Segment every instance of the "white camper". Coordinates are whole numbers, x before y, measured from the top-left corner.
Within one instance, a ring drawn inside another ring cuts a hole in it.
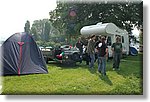
[[[111,46],[115,41],[116,40],[116,36],[120,36],[121,37],[121,41],[123,46],[123,54],[128,55],[129,53],[129,39],[128,32],[117,27],[115,24],[111,23],[102,23],[104,24],[100,23],[95,24],[97,25],[84,26],[80,31],[81,35],[86,36],[88,36],[92,34],[99,35],[101,35],[106,36],[106,40],[108,47],[109,57],[112,57],[112,53]]]

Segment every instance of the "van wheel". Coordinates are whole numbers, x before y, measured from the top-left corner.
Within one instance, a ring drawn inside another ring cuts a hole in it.
[[[80,55],[78,53],[74,53],[72,56],[72,59],[75,61],[79,61],[80,59]]]

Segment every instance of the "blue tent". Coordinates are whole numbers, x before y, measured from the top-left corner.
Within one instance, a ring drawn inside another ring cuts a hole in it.
[[[130,47],[130,54],[134,56],[138,54],[138,52],[135,47]]]
[[[2,61],[3,75],[18,75],[25,74],[42,73],[48,73],[47,67],[42,54],[31,35],[30,35],[26,33],[17,33],[11,36],[3,43],[2,48],[3,52],[2,57]]]

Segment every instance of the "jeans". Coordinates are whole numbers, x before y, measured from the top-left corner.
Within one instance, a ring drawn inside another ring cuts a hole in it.
[[[106,57],[98,57],[98,71],[102,73],[104,76],[106,73]]]
[[[113,64],[113,68],[118,69],[120,64],[121,54],[122,53],[114,53],[113,60],[114,61]]]
[[[90,54],[90,63],[89,67],[92,68],[94,67],[95,58],[95,54]]]

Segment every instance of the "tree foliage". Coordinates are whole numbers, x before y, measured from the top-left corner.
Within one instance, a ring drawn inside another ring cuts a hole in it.
[[[44,19],[40,20],[36,20],[34,21],[33,22],[31,29],[31,33],[33,36],[38,45],[43,46],[51,46],[60,45],[60,43],[64,43],[65,42],[65,38],[64,36],[66,35],[61,35],[61,33],[54,27],[52,25],[51,21],[48,20],[50,19]]]
[[[32,26],[31,29],[31,33],[33,36],[35,41],[36,41],[40,40],[40,36],[38,35],[36,27]]]
[[[134,27],[135,26],[139,27],[139,26],[143,25],[143,18],[142,20],[143,12],[143,2],[139,3],[141,2],[134,3],[133,2],[119,3],[103,3],[99,2],[95,3],[88,3],[68,2],[63,2],[59,1],[58,3],[57,1],[57,6],[55,10],[54,10],[49,13],[51,22],[55,27],[61,31],[62,31],[63,28],[65,31],[65,33],[69,33],[75,31],[74,34],[80,34],[80,30],[83,26],[88,25],[95,24],[99,22],[106,23],[111,22],[115,24],[119,27],[125,29],[130,33],[131,31]],[[69,13],[70,13],[71,10],[73,10],[76,12],[76,16],[75,17],[71,17]]]
[[[143,17],[142,19],[143,13],[143,2],[134,2],[116,3],[112,3],[94,2],[96,3],[88,2],[81,2],[83,3],[77,2],[69,2],[57,1],[57,6],[54,10],[49,12],[50,18],[50,19],[35,20],[32,25],[31,30],[30,29],[30,23],[28,20],[25,24],[24,31],[33,35],[34,39],[37,41],[42,41],[46,42],[50,41],[55,43],[59,43],[62,41],[68,41],[76,38],[76,36],[80,35],[80,29],[84,26],[91,25],[95,24],[99,22],[106,23],[112,23],[116,24],[119,28],[126,29],[131,35],[131,30],[135,27],[139,28],[143,26]]]
[[[25,24],[24,31],[24,32],[28,32],[26,33],[30,34],[30,22],[27,20]]]
[[[31,31],[34,36],[36,40],[48,41],[49,40],[49,36],[51,28],[51,24],[48,19],[44,19],[42,20],[35,20],[32,25],[31,30]]]
[[[50,22],[48,20],[45,24],[44,31],[44,41],[48,41],[49,40],[50,28],[51,30]]]

